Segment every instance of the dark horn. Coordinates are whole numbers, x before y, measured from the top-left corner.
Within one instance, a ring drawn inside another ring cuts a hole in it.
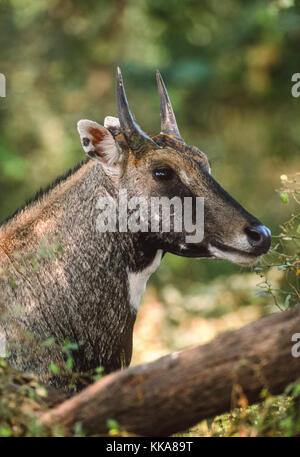
[[[177,139],[182,140],[177,124],[175,116],[172,107],[166,88],[161,75],[159,71],[157,71],[156,76],[158,87],[158,89],[160,100],[161,128],[162,133],[165,133],[173,136]]]
[[[117,105],[120,124],[122,130],[126,137],[130,147],[135,152],[143,153],[151,149],[157,149],[158,145],[143,131],[135,121],[129,107],[124,87],[123,80],[120,68],[117,66],[116,87]]]

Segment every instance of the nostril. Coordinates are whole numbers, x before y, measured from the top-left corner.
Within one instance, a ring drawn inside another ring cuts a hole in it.
[[[245,232],[252,241],[259,243],[262,239],[262,234],[261,232],[256,230],[255,228],[249,228],[251,227],[247,228],[246,228]]]
[[[247,234],[250,244],[255,248],[259,249],[263,252],[267,252],[270,246],[271,242],[271,233],[269,229],[265,226],[261,225],[256,226],[246,227],[245,232]]]

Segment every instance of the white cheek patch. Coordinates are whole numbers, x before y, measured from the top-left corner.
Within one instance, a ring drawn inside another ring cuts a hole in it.
[[[77,125],[77,127],[85,153],[91,157],[100,161],[105,169],[110,174],[118,174],[119,170],[119,165],[122,159],[122,155],[121,152],[109,130],[97,123],[89,120],[80,120]]]

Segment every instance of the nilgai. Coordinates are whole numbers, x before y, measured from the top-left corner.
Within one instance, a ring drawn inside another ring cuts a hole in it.
[[[208,159],[197,147],[187,145],[180,135],[172,107],[161,74],[157,73],[161,115],[161,132],[154,136],[147,135],[134,120],[125,93],[121,73],[118,67],[116,93],[119,118],[107,117],[103,126],[88,120],[78,121],[78,130],[87,159],[58,180],[0,226],[0,334],[5,335],[8,362],[18,369],[35,373],[44,381],[66,388],[66,380],[60,371],[66,360],[75,373],[90,373],[101,365],[107,373],[130,364],[132,352],[132,334],[140,299],[150,275],[157,269],[164,254],[169,252],[180,256],[226,259],[237,264],[250,265],[270,248],[270,230],[250,214],[219,185],[212,176]],[[175,231],[175,220],[170,213],[171,222],[169,230],[164,230],[161,223],[162,213],[141,217],[139,222],[148,223],[148,230],[121,230],[117,222],[117,230],[101,230],[103,219],[103,199],[114,203],[118,214],[121,210],[118,198],[125,189],[128,202],[133,197],[142,197],[148,203],[154,197],[179,198],[184,207],[186,201],[192,202],[191,219],[196,222],[196,197],[204,198],[202,239],[194,243],[185,227]],[[152,230],[152,225],[158,222],[160,227]]]

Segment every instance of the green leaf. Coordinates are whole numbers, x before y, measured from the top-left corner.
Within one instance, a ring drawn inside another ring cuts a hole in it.
[[[67,354],[69,354],[71,351],[78,350],[78,344],[76,343],[71,343],[67,338],[64,342],[64,346],[62,347],[62,351]]]
[[[113,419],[107,419],[107,426],[110,432],[114,433],[119,431],[119,425],[117,421]]]
[[[49,367],[51,372],[54,374],[58,374],[59,372],[59,367],[53,362],[51,362]]]
[[[92,378],[94,382],[98,381],[100,379],[104,376],[104,367],[100,366],[95,369],[96,375],[95,374]]]
[[[66,365],[67,370],[72,371],[73,365],[73,359],[71,356],[67,358]]]
[[[287,204],[289,201],[289,197],[287,193],[283,192],[281,193],[280,194],[280,198],[283,203]]]
[[[54,343],[55,345],[55,338],[53,337],[49,337],[48,339],[43,342],[42,341],[42,346],[47,347],[49,347],[53,345]]]
[[[260,398],[265,399],[266,399],[269,394],[269,392],[267,388],[263,388],[261,392],[260,393]]]

